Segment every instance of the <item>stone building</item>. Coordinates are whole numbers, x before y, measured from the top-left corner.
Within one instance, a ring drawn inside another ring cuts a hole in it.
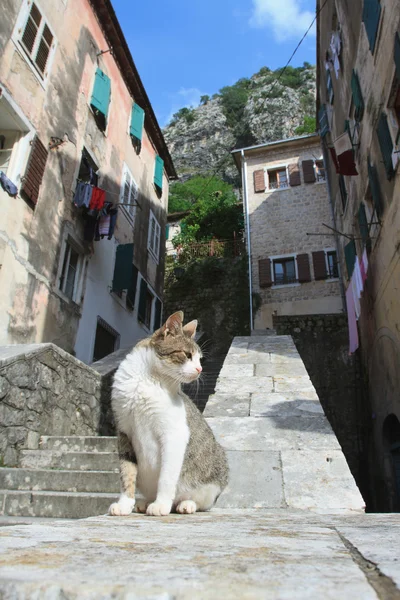
[[[255,329],[273,328],[273,316],[288,315],[332,314],[342,312],[343,308],[337,259],[335,235],[329,228],[333,226],[332,214],[329,204],[325,178],[325,171],[319,136],[314,134],[259,145],[233,151],[233,156],[238,168],[241,172],[246,220],[246,232],[251,264],[251,294],[259,294],[260,306],[254,315],[253,324]]]
[[[53,342],[88,363],[118,348],[129,346],[157,326],[161,311],[164,270],[165,231],[169,181],[176,173],[154,113],[109,0],[4,0],[0,29],[0,168],[4,185],[0,192],[0,344]],[[89,211],[75,206],[77,185],[92,186]],[[99,223],[92,212],[95,190],[99,190],[94,210],[106,207],[101,232],[106,235],[98,240],[93,232]],[[114,235],[109,239],[109,218],[116,213],[117,219]]]
[[[353,351],[361,357],[369,394],[369,403],[363,404],[363,417],[368,425],[367,451],[368,455],[369,491],[372,509],[386,511],[400,510],[400,215],[400,186],[398,174],[400,118],[400,2],[396,0],[354,0],[350,3],[344,0],[326,3],[318,3],[318,101],[320,128],[323,144],[329,191],[334,209],[335,227],[344,234],[339,239],[339,258],[349,305],[349,319],[352,323]],[[357,278],[360,270],[363,291],[357,291]]]

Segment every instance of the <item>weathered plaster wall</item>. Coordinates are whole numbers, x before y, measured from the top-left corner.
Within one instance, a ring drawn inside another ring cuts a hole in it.
[[[82,363],[52,344],[6,346],[0,348],[0,456],[3,464],[9,466],[17,466],[20,449],[38,449],[40,435],[96,435],[99,431],[101,376]]]

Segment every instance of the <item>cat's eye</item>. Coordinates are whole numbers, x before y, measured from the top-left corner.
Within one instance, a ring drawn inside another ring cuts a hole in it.
[[[190,360],[192,359],[192,353],[190,352],[185,352],[186,357]]]

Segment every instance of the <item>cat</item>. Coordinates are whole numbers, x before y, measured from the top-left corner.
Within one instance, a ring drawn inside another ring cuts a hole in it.
[[[179,311],[170,316],[162,327],[151,336],[139,342],[123,361],[115,374],[112,391],[112,405],[117,428],[120,465],[121,494],[118,501],[109,506],[109,514],[116,516],[129,515],[133,510],[155,516],[166,516],[172,511],[189,514],[198,511],[207,511],[212,507],[227,484],[229,472],[225,452],[217,441],[203,416],[194,404],[181,390],[181,383],[189,383],[198,379],[202,370],[200,362],[201,350],[194,340],[197,324],[196,319],[183,326],[183,312]],[[135,502],[136,485],[144,498]]]

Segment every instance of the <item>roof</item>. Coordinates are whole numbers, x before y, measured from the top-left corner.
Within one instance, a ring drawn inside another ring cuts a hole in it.
[[[90,0],[91,5],[98,19],[100,25],[110,47],[113,51],[113,56],[118,66],[129,91],[134,99],[145,111],[145,128],[154,144],[159,155],[163,159],[165,169],[169,179],[178,179],[174,165],[156,117],[149,99],[134,62],[125,38],[110,0]]]
[[[240,156],[242,152],[249,152],[253,153],[263,149],[269,150],[268,149],[278,146],[293,145],[301,145],[301,142],[308,141],[319,141],[320,137],[318,133],[314,133],[312,134],[307,134],[270,142],[265,143],[248,147],[236,149],[231,152],[235,161],[236,165],[239,170],[241,169],[241,165]]]

